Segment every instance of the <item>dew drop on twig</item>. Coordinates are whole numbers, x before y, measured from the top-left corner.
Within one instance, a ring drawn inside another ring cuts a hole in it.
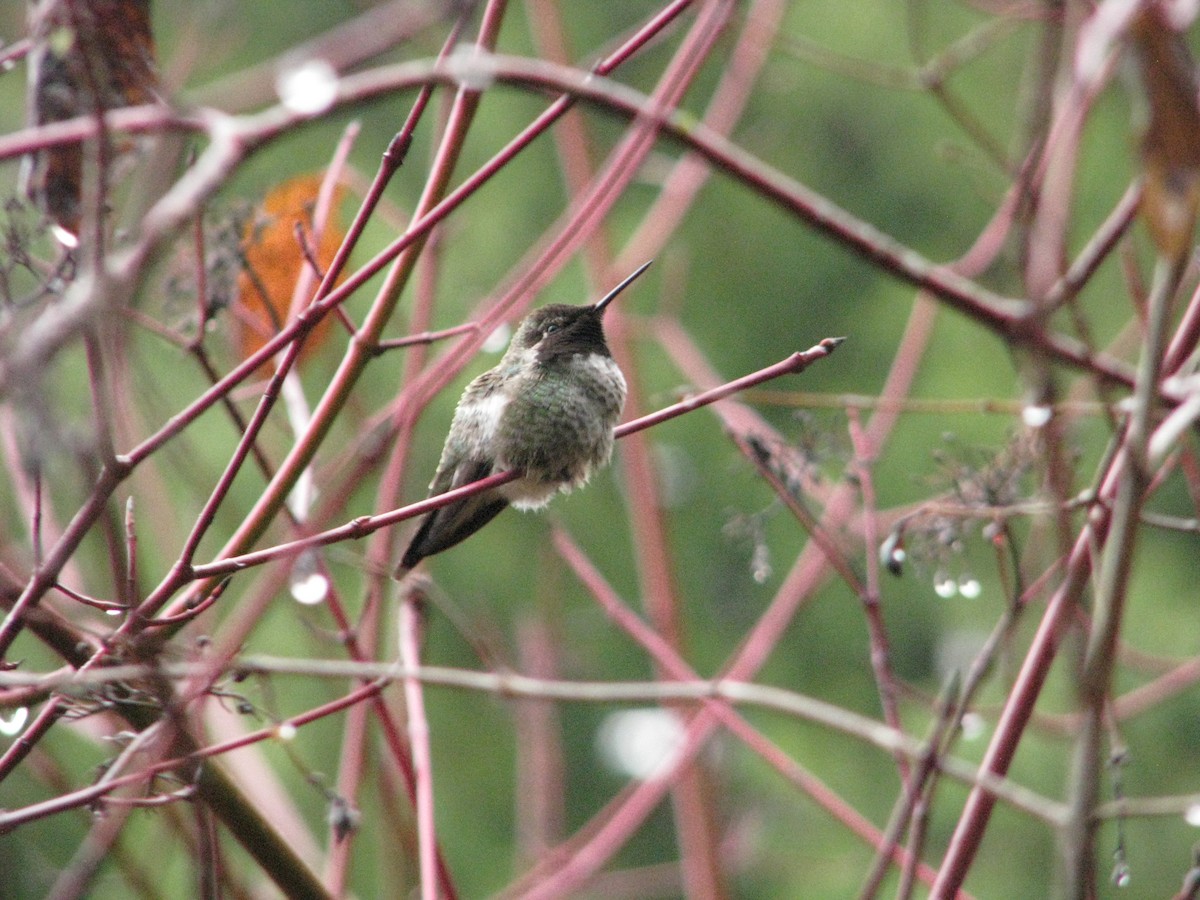
[[[310,549],[301,553],[294,562],[289,580],[289,590],[294,600],[303,605],[318,605],[328,597],[329,585],[327,577],[319,570],[317,551]]]
[[[512,333],[511,327],[507,323],[503,323],[494,329],[483,342],[481,349],[487,353],[501,353],[507,346]]]
[[[1048,424],[1052,416],[1052,408],[1046,405],[1038,404],[1024,406],[1021,413],[1022,420],[1027,427],[1032,428],[1040,428]]]
[[[7,717],[0,716],[0,735],[7,736],[15,736],[22,731],[28,719],[29,709],[22,706],[13,710],[11,715]]]
[[[987,729],[987,723],[983,716],[975,712],[967,712],[961,718],[960,725],[962,736],[964,741],[973,741],[978,739],[984,735]]]
[[[1125,888],[1130,884],[1131,876],[1129,865],[1122,861],[1115,864],[1112,874],[1112,883],[1119,888]]]
[[[957,588],[958,593],[963,597],[967,599],[974,599],[979,597],[982,591],[982,586],[979,580],[969,575],[961,575],[958,581]]]
[[[333,66],[325,59],[315,57],[284,66],[276,77],[276,91],[283,105],[293,113],[306,116],[315,116],[328,110],[337,98],[338,86],[338,75]]]
[[[943,599],[949,599],[955,596],[958,590],[958,585],[955,579],[949,576],[944,572],[938,571],[934,577],[934,589],[936,594]]]
[[[684,741],[683,726],[675,714],[667,710],[651,709],[628,709],[609,714],[601,724],[596,740],[600,755],[614,771],[642,780],[653,778],[670,766],[681,749]]]
[[[756,544],[751,563],[751,574],[754,581],[761,585],[768,581],[773,571],[770,560],[769,551],[765,542]]]
[[[482,91],[492,86],[496,79],[495,64],[490,54],[477,45],[465,43],[458,46],[447,59],[447,64],[453,76],[465,91]]]

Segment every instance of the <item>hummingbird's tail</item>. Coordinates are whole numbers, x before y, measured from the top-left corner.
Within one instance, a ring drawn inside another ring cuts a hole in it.
[[[424,519],[420,527],[408,546],[392,577],[399,581],[423,559],[454,546],[484,526],[509,505],[507,499],[489,491],[479,495],[472,496],[432,511]]]

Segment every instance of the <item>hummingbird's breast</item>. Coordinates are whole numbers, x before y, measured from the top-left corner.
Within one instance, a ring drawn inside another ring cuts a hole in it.
[[[626,399],[626,382],[610,355],[597,353],[581,353],[533,367],[522,377],[520,386],[509,394],[509,400],[496,427],[497,469],[514,468],[525,471],[525,478],[511,486],[510,499],[517,508],[541,506],[560,490],[567,491],[584,484],[594,469],[608,462],[613,448],[613,433]]]

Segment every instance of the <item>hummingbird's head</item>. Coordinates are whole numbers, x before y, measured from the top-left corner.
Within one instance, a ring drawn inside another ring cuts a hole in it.
[[[554,304],[534,311],[522,321],[512,341],[510,352],[523,356],[532,355],[540,362],[582,353],[596,353],[606,356],[610,355],[602,328],[602,311],[592,306],[574,306]]]
[[[534,354],[538,362],[584,353],[593,353],[610,357],[602,326],[602,317],[609,303],[650,265],[649,260],[628,276],[595,304],[583,306],[549,305],[531,313],[521,323],[512,341],[509,353],[522,357]]]

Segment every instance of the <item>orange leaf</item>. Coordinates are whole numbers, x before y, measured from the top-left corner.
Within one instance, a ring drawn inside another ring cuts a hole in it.
[[[313,214],[322,180],[320,173],[294,177],[278,185],[267,194],[257,213],[246,226],[242,243],[244,269],[239,275],[234,310],[237,322],[240,354],[243,359],[257,351],[292,318],[290,308],[296,283],[304,267],[311,265],[300,243],[303,239],[323,273],[328,269],[345,235],[332,213],[314,246]],[[333,317],[327,315],[308,336],[301,354],[302,359],[323,342]],[[345,190],[338,185],[332,206],[335,211]]]

